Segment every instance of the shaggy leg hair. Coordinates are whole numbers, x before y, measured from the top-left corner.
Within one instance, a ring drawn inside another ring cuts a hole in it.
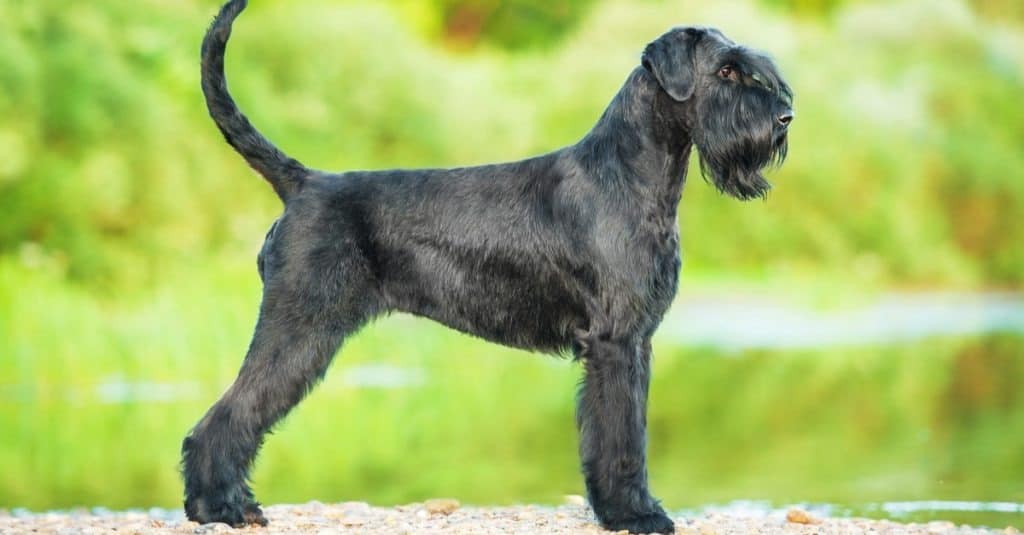
[[[766,195],[769,185],[759,172],[785,158],[793,95],[768,57],[733,43],[715,29],[675,28],[651,43],[594,128],[576,144],[529,160],[470,168],[331,173],[310,169],[281,152],[253,128],[229,95],[224,77],[224,54],[232,23],[245,6],[245,0],[232,0],[223,7],[203,40],[202,85],[211,116],[228,141],[270,184],[284,203],[284,211],[268,233],[257,262],[265,289],[254,336],[236,381],[197,424],[182,444],[186,513],[192,521],[266,525],[246,478],[264,436],[322,377],[343,340],[378,315],[402,310],[499,344],[556,354],[573,353],[585,369],[577,406],[581,461],[589,501],[603,527],[640,533],[671,533],[675,527],[648,490],[646,460],[646,407],[652,354],[650,339],[675,295],[680,262],[676,213],[692,148],[697,147],[705,176],[722,192],[743,200]]]

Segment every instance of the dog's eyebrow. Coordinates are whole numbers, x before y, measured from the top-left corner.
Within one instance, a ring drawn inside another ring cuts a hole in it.
[[[753,81],[759,85],[765,88],[770,88],[769,82],[762,73],[754,71],[750,76]]]
[[[737,55],[733,53],[731,47],[720,47],[716,49],[712,49],[711,54],[712,59],[706,63],[707,67],[707,73],[712,74],[717,73],[722,67],[731,66],[741,73],[749,71],[742,63]]]
[[[723,56],[723,61],[731,61],[739,69],[753,80],[761,87],[781,97],[791,103],[793,96],[792,91],[787,84],[783,81],[770,57],[762,53],[746,48],[740,44],[729,49]]]

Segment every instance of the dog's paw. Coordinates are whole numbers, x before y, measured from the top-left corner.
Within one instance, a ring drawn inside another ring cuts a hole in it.
[[[675,532],[674,522],[663,512],[654,512],[637,515],[637,516],[616,519],[609,519],[601,524],[606,529],[614,531],[628,530],[629,533],[644,534],[650,533],[669,534]]]
[[[195,499],[186,502],[186,516],[191,520],[203,524],[222,523],[237,528],[252,526],[267,526],[268,522],[258,504],[254,503],[243,504],[229,503],[222,503],[217,506],[211,506],[202,499]]]
[[[253,503],[246,506],[243,516],[246,525],[254,525],[264,527],[268,526],[268,521],[264,516],[262,511],[258,504]]]

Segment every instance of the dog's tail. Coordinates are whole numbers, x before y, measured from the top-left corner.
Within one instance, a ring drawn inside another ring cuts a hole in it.
[[[249,165],[268,180],[279,197],[285,201],[301,189],[306,178],[311,174],[310,170],[296,160],[287,156],[256,130],[237,106],[229,94],[224,73],[224,56],[233,21],[247,5],[247,0],[230,0],[221,9],[208,30],[202,43],[201,55],[202,61],[201,69],[202,87],[209,113],[229,144],[246,159]]]

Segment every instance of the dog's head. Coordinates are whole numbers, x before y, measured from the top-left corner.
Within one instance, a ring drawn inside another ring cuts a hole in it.
[[[684,109],[691,137],[698,150],[703,175],[712,181],[720,191],[743,200],[765,196],[771,186],[760,173],[765,167],[782,164],[787,152],[787,130],[793,118],[792,92],[769,57],[734,43],[716,29],[691,27],[673,29],[648,45],[641,62],[671,99],[673,109]]]

